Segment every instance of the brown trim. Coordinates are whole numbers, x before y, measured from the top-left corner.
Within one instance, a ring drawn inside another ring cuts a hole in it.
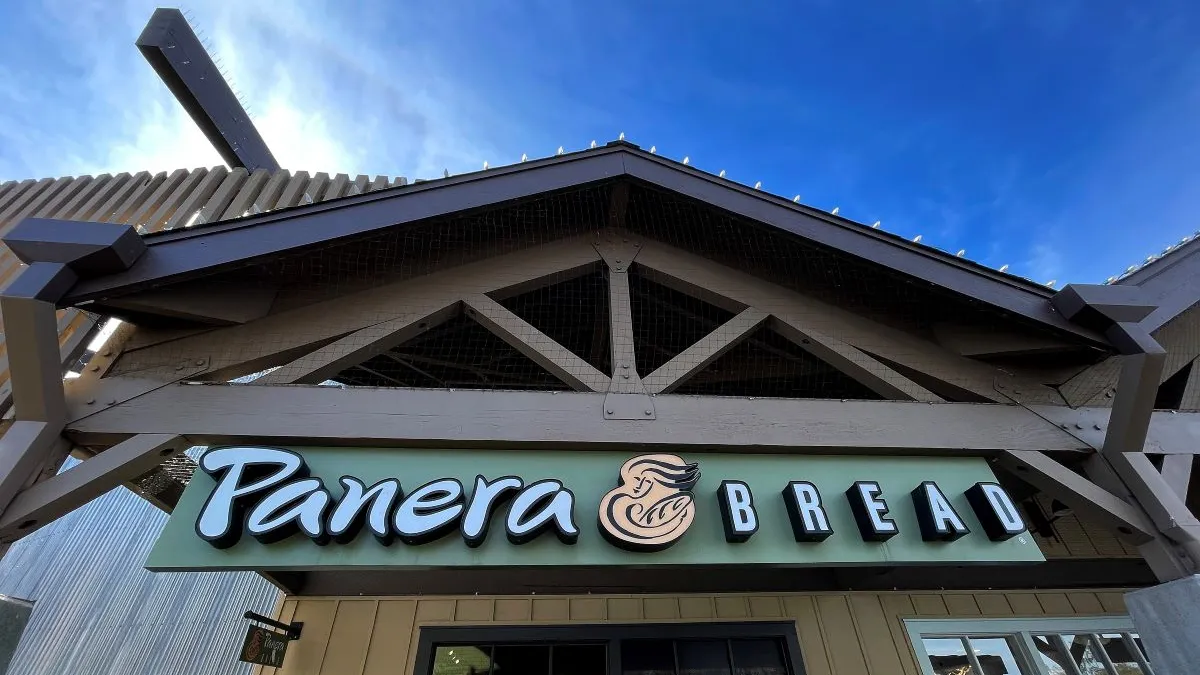
[[[1071,324],[1050,308],[1048,289],[860,225],[649,154],[630,144],[621,143],[560,157],[278,211],[185,231],[166,232],[146,238],[152,252],[131,271],[80,283],[68,299],[76,303],[221,271],[225,268],[331,240],[357,236],[442,215],[490,206],[560,189],[627,177],[695,198],[738,215],[768,224],[785,232],[873,262],[1101,345],[1105,340],[1092,330]],[[202,246],[192,243],[203,237]]]

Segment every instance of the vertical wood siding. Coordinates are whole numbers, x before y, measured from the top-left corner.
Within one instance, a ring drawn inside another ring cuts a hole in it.
[[[989,592],[757,594],[512,597],[499,596],[340,598],[285,598],[278,614],[282,621],[304,621],[303,637],[290,645],[283,668],[258,668],[256,675],[413,675],[420,626],[443,625],[570,624],[794,619],[807,675],[921,675],[902,622],[905,618],[988,617],[1031,617],[1126,614],[1122,591],[1070,591]]]

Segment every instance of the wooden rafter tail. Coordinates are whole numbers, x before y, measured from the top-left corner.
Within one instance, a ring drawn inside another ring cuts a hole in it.
[[[502,340],[577,391],[607,391],[610,383],[609,377],[563,346],[486,295],[476,292],[463,298],[467,315]]]

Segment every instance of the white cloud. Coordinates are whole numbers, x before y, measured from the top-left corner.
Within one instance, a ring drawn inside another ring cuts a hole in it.
[[[315,0],[265,5],[215,0],[192,3],[189,12],[250,109],[254,122],[282,166],[294,170],[435,177],[445,169],[455,172],[477,169],[483,158],[501,156],[486,140],[472,137],[469,97],[440,75],[430,54],[402,52],[386,41],[363,39],[357,22],[384,8],[357,7],[352,11],[338,3]],[[221,164],[219,157],[132,44],[157,4],[141,0],[46,0],[27,37],[39,50],[55,52],[62,60],[45,63],[45,73],[16,68],[0,72],[0,179],[143,170],[157,171]]]

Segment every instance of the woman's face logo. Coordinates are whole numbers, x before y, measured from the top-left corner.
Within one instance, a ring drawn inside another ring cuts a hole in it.
[[[695,504],[691,490],[701,476],[696,463],[687,463],[680,457],[668,454],[651,454],[636,457],[627,461],[621,468],[619,485],[604,496],[599,506],[599,524],[601,533],[613,545],[632,551],[660,551],[672,545],[687,531],[695,517]]]

